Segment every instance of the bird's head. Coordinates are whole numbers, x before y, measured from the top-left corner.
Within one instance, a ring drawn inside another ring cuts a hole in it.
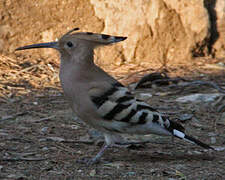
[[[74,32],[80,29],[78,28],[74,28],[62,36],[59,40],[55,42],[51,42],[35,44],[25,46],[17,48],[16,51],[21,50],[37,48],[51,48],[55,49],[59,51],[62,57],[73,57],[77,58],[82,57],[91,53],[93,54],[93,49],[99,46],[108,45],[122,41],[126,39],[126,37],[117,36],[113,36],[104,34],[100,34],[89,32]]]

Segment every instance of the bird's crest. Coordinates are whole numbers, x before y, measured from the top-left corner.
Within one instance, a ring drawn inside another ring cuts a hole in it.
[[[105,34],[101,34],[90,32],[81,32],[71,33],[80,29],[78,28],[74,28],[63,35],[60,39],[69,38],[67,37],[71,38],[71,37],[83,40],[92,41],[92,42],[101,44],[105,45],[122,41],[126,39],[128,37],[118,36],[114,36]]]

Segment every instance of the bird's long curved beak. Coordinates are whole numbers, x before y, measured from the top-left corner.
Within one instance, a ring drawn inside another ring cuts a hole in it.
[[[21,50],[31,49],[36,48],[51,48],[58,49],[58,43],[56,42],[49,42],[47,43],[42,43],[29,45],[21,47],[15,49],[16,51]]]

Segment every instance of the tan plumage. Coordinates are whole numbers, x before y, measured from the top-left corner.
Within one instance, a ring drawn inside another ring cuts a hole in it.
[[[79,29],[75,28],[64,35],[56,42],[36,44],[18,48],[15,50],[21,50],[35,48],[52,48],[57,49],[60,53],[61,58],[60,69],[60,81],[66,97],[77,116],[91,126],[103,132],[106,144],[98,154],[89,163],[94,163],[99,159],[107,147],[111,146],[116,142],[116,133],[141,134],[150,134],[150,133],[162,135],[174,136],[199,145],[205,148],[213,149],[213,148],[189,136],[185,135],[183,126],[171,121],[144,102],[137,99],[129,92],[129,90],[112,77],[105,72],[100,68],[94,64],[93,60],[94,48],[104,45],[107,45],[125,40],[127,37],[122,37],[100,34],[96,34],[88,32],[71,33],[74,31]]]

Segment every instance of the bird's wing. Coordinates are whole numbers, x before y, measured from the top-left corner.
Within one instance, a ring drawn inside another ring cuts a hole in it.
[[[167,117],[162,115],[155,109],[151,107],[146,103],[140,100],[135,98],[133,94],[131,94],[128,88],[119,83],[114,83],[109,89],[102,92],[97,95],[92,94],[91,97],[92,102],[93,102],[97,109],[97,111],[102,118],[108,121],[114,120],[115,121],[125,122],[130,125],[136,125],[145,124],[151,121],[153,123],[157,124],[161,127],[167,129],[169,132],[172,124],[178,129],[182,132],[184,131],[184,128],[180,125],[174,122],[170,121]]]
[[[137,127],[137,131],[145,131],[149,129],[149,134],[153,132],[156,134],[166,134],[165,132],[174,136],[180,138],[208,149],[214,149],[206,144],[192,137],[185,134],[183,126],[173,121],[169,120],[169,118],[163,115],[153,108],[148,104],[142,101],[135,98],[133,94],[130,93],[129,89],[125,87],[119,83],[114,83],[108,89],[103,91],[101,87],[101,93],[96,93],[99,95],[93,95],[95,94],[90,95],[91,100],[97,109],[97,113],[106,121],[112,121],[123,122],[123,124],[126,124],[127,128],[133,128],[135,133],[135,127]],[[143,125],[140,130],[138,125]],[[114,126],[111,131],[115,130]],[[145,125],[148,126],[145,129]]]

